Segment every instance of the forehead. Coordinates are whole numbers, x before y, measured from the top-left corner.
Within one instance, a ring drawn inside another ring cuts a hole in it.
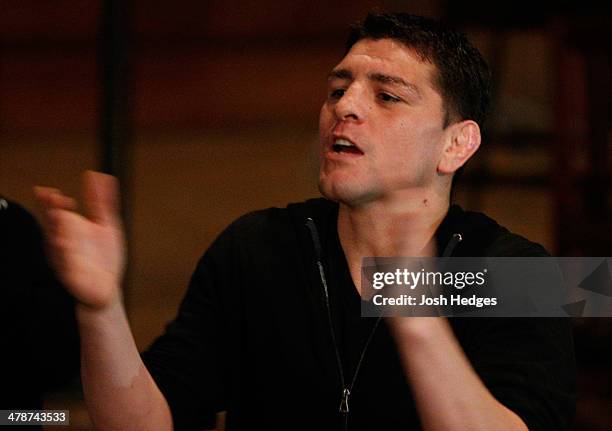
[[[432,63],[422,60],[416,52],[399,41],[392,39],[362,39],[353,45],[348,53],[333,70],[346,69],[350,70],[356,75],[362,72],[381,72],[395,75],[410,81],[417,85],[425,85],[434,90],[433,81],[436,72],[436,68]]]

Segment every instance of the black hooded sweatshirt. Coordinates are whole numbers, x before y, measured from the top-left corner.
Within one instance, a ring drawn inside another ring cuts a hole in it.
[[[348,414],[339,411],[344,387],[353,379],[362,350],[377,320],[360,317],[361,300],[353,283],[337,233],[338,204],[321,198],[247,214],[230,225],[216,240],[199,261],[175,319],[142,357],[169,404],[176,430],[197,430],[213,427],[215,412],[226,411],[226,429],[341,430],[421,430],[412,394],[392,338],[384,320],[376,327],[351,390]],[[449,318],[452,329],[478,375],[496,399],[520,416],[531,430],[569,430],[575,407],[575,367],[570,321],[558,318],[466,318]],[[486,216],[451,206],[436,234],[437,248],[455,256],[547,256],[541,246],[511,233]]]

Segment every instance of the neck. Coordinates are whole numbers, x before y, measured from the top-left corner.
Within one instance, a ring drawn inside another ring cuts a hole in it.
[[[397,193],[384,199],[357,206],[351,206],[344,203],[340,204],[338,220],[338,232],[341,244],[347,259],[353,280],[358,281],[360,277],[361,258],[368,256],[388,257],[435,256],[437,252],[434,237],[437,229],[446,215],[449,205],[449,194],[438,194],[424,190],[411,190]]]

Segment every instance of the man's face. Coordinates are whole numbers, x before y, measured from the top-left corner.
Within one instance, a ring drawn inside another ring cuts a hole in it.
[[[434,65],[422,61],[408,48],[400,42],[390,39],[373,40],[365,39],[355,44],[349,52],[329,75],[327,97],[321,109],[319,122],[321,163],[319,181],[319,188],[325,197],[351,205],[357,205],[391,197],[397,192],[409,190],[425,190],[432,186],[442,152],[444,114],[442,98],[432,83],[435,72]]]

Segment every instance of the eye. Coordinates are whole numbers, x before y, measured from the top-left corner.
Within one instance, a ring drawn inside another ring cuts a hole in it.
[[[384,92],[378,94],[379,99],[383,101],[384,102],[390,102],[392,103],[401,101],[401,99]]]
[[[332,90],[329,94],[329,98],[335,100],[339,99],[344,95],[345,91],[345,89],[340,88]]]

